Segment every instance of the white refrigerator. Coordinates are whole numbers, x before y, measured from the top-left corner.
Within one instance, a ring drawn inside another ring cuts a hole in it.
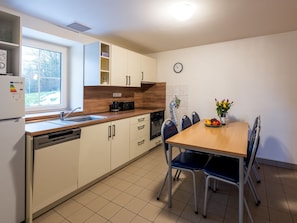
[[[24,79],[16,76],[8,76],[0,75],[0,101],[1,105],[0,114],[0,174],[1,178],[0,187],[0,221],[10,223],[19,223],[25,220],[25,126],[24,117],[25,113],[24,96]]]

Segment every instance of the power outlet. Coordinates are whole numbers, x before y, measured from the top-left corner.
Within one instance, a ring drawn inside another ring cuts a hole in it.
[[[113,93],[113,97],[122,97],[122,93]]]

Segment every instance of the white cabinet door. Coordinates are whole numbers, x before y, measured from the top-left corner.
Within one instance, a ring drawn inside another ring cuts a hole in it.
[[[111,85],[114,86],[121,86],[140,87],[141,85],[141,76],[140,61],[141,55],[135,52],[113,45],[112,44],[111,59]]]
[[[157,80],[157,63],[156,59],[143,55],[141,55],[141,81],[148,82],[156,82]]]
[[[141,59],[141,55],[135,52],[128,50],[127,51],[127,68],[128,82],[128,86],[135,87],[140,87],[141,85],[141,71],[140,67]]]
[[[111,141],[111,170],[115,169],[116,168],[129,161],[129,122],[130,124],[129,119],[120,119],[122,120],[115,121],[111,123],[111,135],[112,135],[110,139]]]
[[[80,146],[79,166],[78,183],[79,187],[83,186],[102,176],[110,171],[110,143],[108,137],[108,128],[111,123],[104,123],[95,125],[82,128]]]
[[[112,48],[111,55],[111,85],[114,86],[127,86],[128,81],[127,78],[127,50],[123,48],[113,45],[112,44],[111,50]]]

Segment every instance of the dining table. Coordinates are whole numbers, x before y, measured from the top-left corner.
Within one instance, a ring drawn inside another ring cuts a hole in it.
[[[196,151],[205,152],[211,154],[236,158],[239,160],[239,198],[238,203],[239,207],[238,220],[239,223],[243,223],[244,199],[244,159],[247,155],[248,133],[248,123],[243,121],[229,121],[226,125],[212,126],[206,126],[204,120],[197,123],[169,138],[165,141],[168,145],[168,153],[169,158],[168,163],[168,207],[172,207],[172,169],[171,165],[172,155],[172,149],[173,147],[189,149]]]

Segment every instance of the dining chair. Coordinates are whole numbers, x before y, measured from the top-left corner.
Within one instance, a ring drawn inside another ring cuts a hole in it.
[[[215,156],[206,164],[204,168],[204,172],[206,176],[205,187],[204,208],[203,212],[203,216],[206,217],[207,200],[208,194],[209,183],[210,179],[214,179],[216,181],[220,181],[234,185],[239,189],[239,160],[234,158],[222,156]],[[244,169],[245,169],[244,184],[248,183],[249,179],[249,175],[253,165],[256,153],[258,148],[259,142],[260,127],[257,125],[253,132],[251,134],[249,145],[247,149],[247,156]],[[246,200],[244,196],[244,204],[251,222],[253,222],[253,220]]]
[[[191,126],[192,126],[192,124],[191,120],[187,115],[183,115],[181,121],[181,130],[183,130]]]
[[[202,170],[208,160],[208,156],[207,155],[195,153],[180,152],[171,160],[172,169],[187,171],[191,173],[192,174],[193,182],[194,201],[195,205],[195,209],[194,209],[196,214],[198,213],[197,198],[196,177],[196,173]],[[177,127],[173,121],[169,119],[166,119],[163,123],[161,129],[161,135],[164,152],[167,165],[168,165],[169,157],[169,146],[166,142],[167,139],[173,136],[178,133]],[[157,196],[157,200],[159,200],[163,189],[167,180],[169,174],[168,170],[167,172],[164,181],[159,192]]]
[[[200,118],[197,112],[193,111],[192,114],[192,123],[195,124],[200,121]]]

